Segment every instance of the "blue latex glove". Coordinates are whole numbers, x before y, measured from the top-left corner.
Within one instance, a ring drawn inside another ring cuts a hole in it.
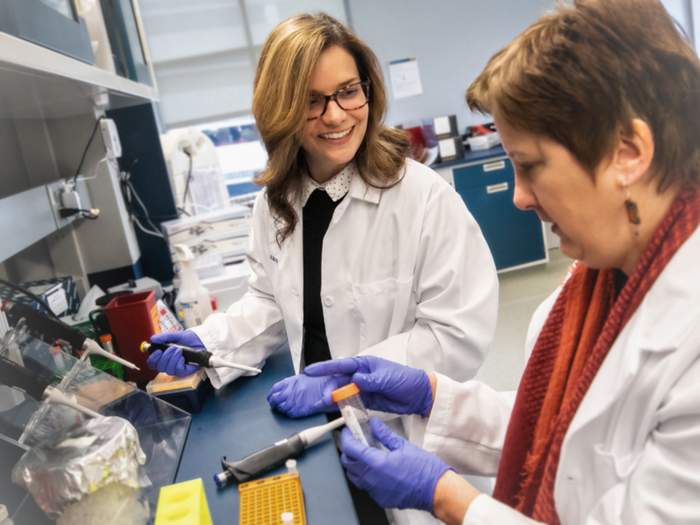
[[[308,366],[304,371],[305,375],[318,378],[336,375],[350,376],[352,381],[359,387],[364,404],[368,408],[376,410],[400,414],[418,414],[425,417],[429,414],[433,404],[432,390],[427,373],[422,370],[406,366],[374,356],[357,356],[355,357],[321,362]]]
[[[184,377],[193,373],[199,369],[199,365],[186,363],[181,349],[170,346],[165,351],[157,350],[150,354],[147,360],[147,364],[151,369],[166,373],[172,376]],[[177,332],[170,332],[157,334],[151,337],[151,343],[162,344],[168,344],[173,343],[195,348],[205,349],[204,345],[197,335],[193,332],[189,330]]]
[[[303,374],[299,374],[284,379],[274,384],[267,397],[269,404],[275,409],[293,418],[306,416],[320,412],[331,411],[338,409],[331,399],[331,392],[351,382],[349,376],[340,376],[310,377]]]
[[[438,481],[446,471],[453,470],[436,456],[414,445],[392,432],[383,422],[376,418],[370,418],[370,426],[374,435],[388,450],[366,446],[354,438],[349,429],[344,428],[341,434],[340,445],[342,451],[341,462],[346,469],[348,479],[359,488],[365,490],[383,508],[414,508],[432,512],[435,489]]]

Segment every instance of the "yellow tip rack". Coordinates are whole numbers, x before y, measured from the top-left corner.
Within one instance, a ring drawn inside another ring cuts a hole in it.
[[[283,523],[281,516],[285,513],[293,513],[293,521],[288,522],[297,525],[306,525],[306,518],[303,494],[300,478],[298,472],[291,472],[242,483],[238,487],[240,495],[240,502],[239,525],[259,525],[263,524],[276,525]]]

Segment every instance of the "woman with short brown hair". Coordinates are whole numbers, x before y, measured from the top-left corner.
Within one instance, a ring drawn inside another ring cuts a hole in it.
[[[528,362],[515,399],[474,380],[461,384],[442,376],[364,356],[314,365],[304,372],[312,376],[348,376],[364,390],[369,408],[391,407],[398,412],[411,412],[409,400],[423,399],[422,414],[428,418],[423,446],[433,454],[404,441],[377,420],[372,421],[376,436],[389,450],[365,447],[344,430],[341,441],[348,477],[385,506],[423,508],[449,524],[528,524],[700,523],[700,281],[698,274],[700,255],[700,63],[658,0],[579,0],[537,21],[494,57],[467,91],[469,105],[492,114],[515,169],[515,205],[535,211],[561,239],[561,250],[576,260],[566,281],[535,313],[528,334]],[[493,497],[477,492],[447,464],[468,473],[497,474]]]

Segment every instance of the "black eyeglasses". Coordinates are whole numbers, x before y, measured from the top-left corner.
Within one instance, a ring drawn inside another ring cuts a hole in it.
[[[369,90],[370,84],[369,80],[365,80],[350,84],[338,90],[330,95],[316,94],[312,94],[309,99],[307,114],[308,114],[307,121],[313,120],[320,117],[326,112],[330,100],[335,101],[338,106],[345,111],[351,111],[359,109],[368,104],[369,100]]]

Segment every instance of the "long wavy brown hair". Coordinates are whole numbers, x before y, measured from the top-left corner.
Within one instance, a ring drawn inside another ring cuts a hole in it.
[[[300,141],[300,134],[306,122],[311,76],[320,54],[331,46],[340,46],[349,52],[355,60],[361,79],[370,81],[370,98],[367,131],[355,158],[360,177],[369,185],[381,188],[391,187],[399,181],[409,146],[405,131],[386,127],[382,123],[386,110],[386,94],[379,62],[370,48],[340,22],[325,14],[302,14],[287,19],[274,28],[264,44],[257,67],[254,87],[253,110],[257,126],[269,156],[267,166],[255,181],[266,187],[268,202],[277,225],[277,241],[281,244],[295,229],[299,219],[291,203],[300,195],[302,174],[305,169],[305,160]]]

